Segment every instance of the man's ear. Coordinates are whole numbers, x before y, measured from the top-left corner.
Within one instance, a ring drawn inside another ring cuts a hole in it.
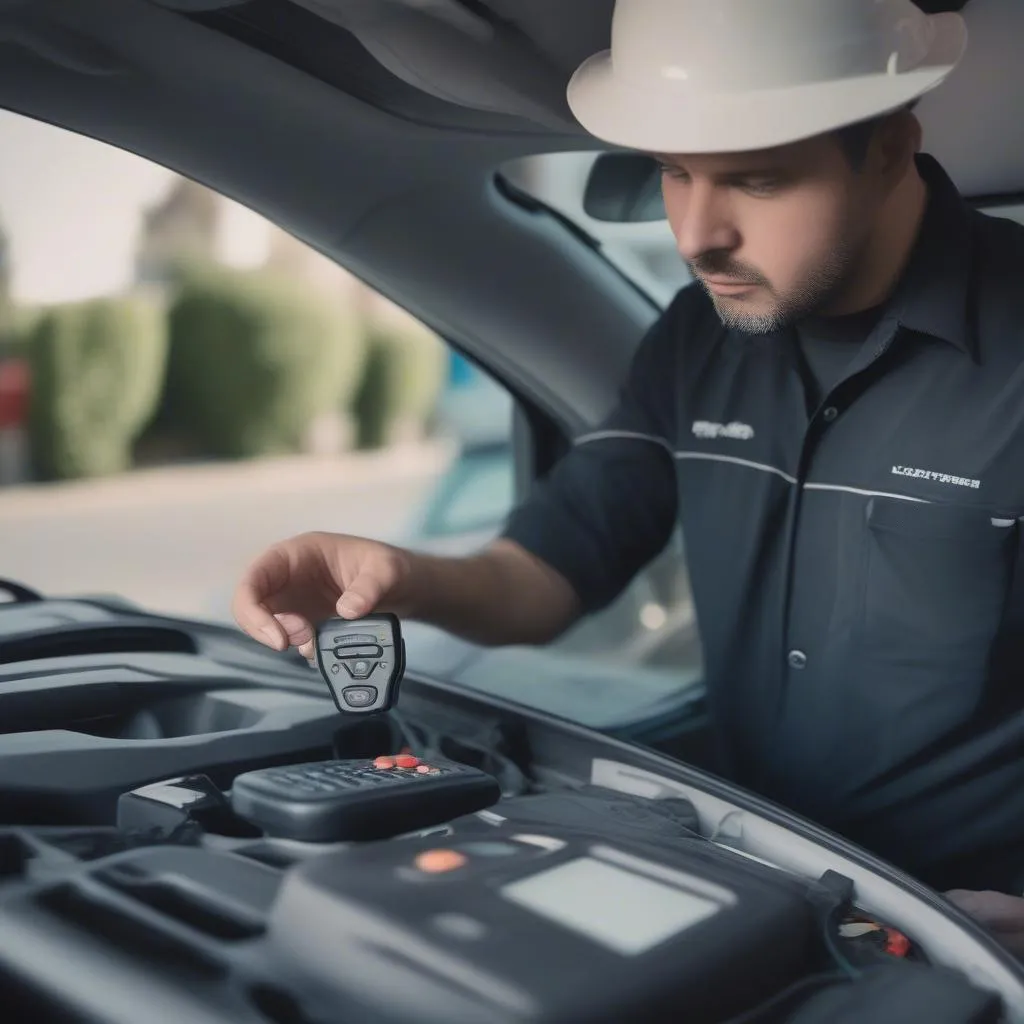
[[[912,165],[915,155],[920,151],[922,140],[922,129],[917,117],[909,108],[886,117],[876,130],[871,147],[870,164],[885,183],[892,186],[902,180]]]

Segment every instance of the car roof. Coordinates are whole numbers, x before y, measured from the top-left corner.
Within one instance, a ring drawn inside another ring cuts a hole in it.
[[[502,187],[495,173],[506,162],[531,154],[601,148],[575,125],[565,105],[564,86],[580,59],[608,45],[613,0],[88,0],[0,0],[0,105],[138,153],[248,205],[331,257],[432,326],[573,431],[585,428],[606,411],[634,345],[658,308],[558,217]],[[1024,129],[1011,101],[1024,87],[1024,63],[1016,59],[1017,40],[1024,38],[1024,5],[1017,0],[970,0],[964,11],[973,37],[968,57],[948,83],[920,104],[928,149],[943,162],[966,195],[1024,194]],[[964,8],[958,0],[920,0],[931,11]]]

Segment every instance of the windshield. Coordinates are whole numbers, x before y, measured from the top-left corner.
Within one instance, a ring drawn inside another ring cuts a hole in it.
[[[273,541],[317,527],[408,542],[440,517],[434,496],[465,452],[509,441],[511,400],[434,334],[333,263],[238,204],[134,155],[13,114],[0,114],[0,146],[20,156],[0,169],[0,574],[51,594],[110,592],[162,612],[229,619],[230,592],[244,565]],[[511,462],[492,463],[479,481],[462,489],[446,523],[490,523],[505,510],[511,490]]]
[[[126,599],[152,611],[231,623],[231,591],[249,561],[274,542],[312,529],[365,536],[423,550],[468,554],[498,533],[517,496],[513,396],[420,323],[295,238],[225,197],[131,154],[14,114],[0,113],[0,147],[20,157],[0,165],[0,575],[51,595],[102,595]],[[585,620],[546,649],[498,652],[468,663],[459,642],[410,629],[410,661],[435,675],[603,728],[645,719],[699,695],[702,659],[682,540],[678,536],[611,607]],[[508,181],[582,228],[621,272],[662,306],[689,278],[666,222],[603,225],[583,213],[583,189],[596,153],[541,156],[502,169]],[[1024,208],[1005,206],[997,212],[1019,218]]]
[[[249,210],[196,183],[122,150],[11,113],[0,113],[0,147],[20,157],[0,167],[0,575],[52,596],[99,596],[130,601],[149,611],[232,623],[231,602],[234,586],[252,559],[276,541],[313,530],[364,536],[416,549],[464,555],[498,534],[517,497],[512,394],[431,331],[335,264]],[[546,649],[481,653],[470,665],[461,642],[409,622],[406,632],[412,668],[600,727],[621,725],[660,710],[699,680],[699,651],[681,553],[673,549],[608,610],[580,624]]]
[[[584,197],[588,178],[599,154],[594,152],[544,154],[508,163],[501,170],[501,175],[513,186],[554,210],[577,226],[598,243],[605,257],[661,306],[667,305],[676,292],[692,280],[685,263],[679,256],[667,220],[660,220],[643,223],[613,223],[596,220],[584,211]]]

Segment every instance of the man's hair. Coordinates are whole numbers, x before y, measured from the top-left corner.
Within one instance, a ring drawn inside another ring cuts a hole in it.
[[[917,106],[917,100],[899,110],[837,129],[833,134],[854,171],[859,172],[864,166],[871,143],[878,128],[895,114],[912,111]]]

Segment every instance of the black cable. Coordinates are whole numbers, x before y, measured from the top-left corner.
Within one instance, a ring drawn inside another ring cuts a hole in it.
[[[844,908],[840,905],[836,905],[826,916],[823,925],[826,948],[843,973],[851,980],[859,978],[863,973],[863,969],[856,965],[849,959],[836,940],[839,929],[839,917]]]
[[[809,893],[810,902],[819,912],[823,938],[826,949],[840,970],[850,979],[858,979],[864,971],[849,959],[836,940],[839,933],[840,916],[849,910],[852,905],[854,890],[854,884],[851,879],[831,869],[823,874]]]
[[[765,1015],[777,1010],[789,1000],[801,993],[804,989],[822,987],[839,982],[850,983],[850,978],[840,970],[806,976],[782,990],[766,1001],[753,1008],[727,1020],[720,1024],[757,1024],[764,1019]]]
[[[528,792],[531,787],[525,775],[513,759],[496,749],[501,738],[483,734],[477,737],[448,736],[441,730],[413,723],[393,709],[390,713],[413,754],[423,760],[429,761],[432,756],[458,761],[462,760],[458,748],[472,752],[480,763],[478,767],[488,770],[486,763],[490,761],[501,786],[503,796],[515,796]]]
[[[441,752],[436,742],[436,736],[431,736],[431,731],[424,727],[415,725],[401,713],[393,708],[389,713],[390,718],[398,728],[400,744],[409,747],[413,754],[423,760],[428,760],[431,754],[439,755]]]

